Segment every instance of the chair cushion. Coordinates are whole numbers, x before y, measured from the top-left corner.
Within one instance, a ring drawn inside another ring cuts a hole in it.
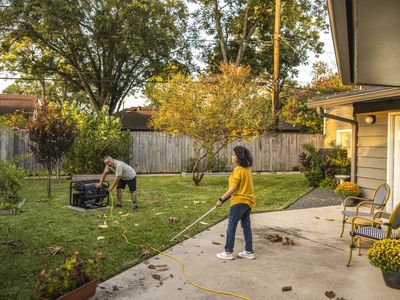
[[[382,240],[386,238],[386,231],[383,230],[375,227],[369,226],[364,226],[360,228],[356,230],[355,229],[353,236],[357,236],[356,235],[365,237],[378,240]],[[398,239],[398,237],[396,233],[392,233],[391,235],[391,239]]]
[[[373,216],[373,214],[369,212],[365,212],[359,211],[358,214],[356,214],[356,211],[349,211],[343,210],[342,212],[345,216],[349,217],[353,217],[357,215],[358,215],[359,216]]]

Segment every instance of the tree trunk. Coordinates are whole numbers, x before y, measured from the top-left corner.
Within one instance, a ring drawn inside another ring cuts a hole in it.
[[[215,22],[216,28],[217,33],[221,49],[221,51],[223,59],[223,63],[227,65],[228,61],[226,46],[224,38],[224,36],[221,23],[221,17],[218,5],[218,0],[214,0],[213,3],[213,14]]]
[[[47,190],[47,195],[48,199],[52,199],[51,190],[51,167],[49,167],[48,170],[48,175]]]

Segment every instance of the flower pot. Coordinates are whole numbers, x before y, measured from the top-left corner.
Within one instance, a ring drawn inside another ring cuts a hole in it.
[[[57,298],[57,300],[85,300],[94,295],[95,294],[98,281],[97,280],[93,280],[75,289],[64,295]]]
[[[385,283],[388,287],[396,289],[400,289],[400,272],[387,271],[381,270]]]

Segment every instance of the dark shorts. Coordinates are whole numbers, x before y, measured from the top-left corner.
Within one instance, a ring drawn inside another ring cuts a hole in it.
[[[117,189],[125,189],[125,187],[127,184],[131,193],[136,191],[136,177],[134,177],[134,178],[130,180],[126,180],[120,179],[117,186]]]

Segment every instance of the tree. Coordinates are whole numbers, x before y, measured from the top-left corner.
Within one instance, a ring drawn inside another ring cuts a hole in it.
[[[5,56],[3,63],[7,70],[33,75],[37,78],[49,77],[53,80],[65,80],[86,93],[92,104],[94,110],[99,111],[107,105],[109,114],[119,110],[123,100],[126,96],[135,92],[149,78],[165,68],[170,60],[188,59],[184,37],[187,24],[187,8],[182,0],[173,1],[155,0],[92,0],[32,0],[28,1],[12,0],[0,0],[5,7],[0,10],[0,23],[1,54]]]
[[[193,182],[198,185],[208,168],[209,164],[222,148],[232,141],[240,139],[246,140],[251,139],[267,131],[273,123],[270,110],[269,102],[264,99],[270,96],[266,90],[250,79],[250,67],[236,67],[232,65],[220,65],[220,74],[209,74],[201,76],[197,79],[182,75],[176,75],[165,84],[156,85],[152,90],[151,101],[158,104],[158,111],[154,114],[151,124],[156,129],[165,131],[173,135],[184,134],[195,140],[196,161],[193,170]]]
[[[72,145],[78,132],[75,124],[69,120],[67,116],[62,115],[62,107],[59,105],[54,103],[50,103],[46,106],[38,107],[36,118],[30,121],[29,125],[30,147],[37,162],[38,162],[44,166],[48,172],[48,181],[47,188],[48,198],[52,199],[51,190],[51,177],[52,171],[57,164],[59,164],[62,158]]]
[[[325,62],[318,62],[313,64],[313,76],[311,85],[303,88],[291,88],[290,86],[286,92],[286,99],[282,111],[283,118],[289,123],[301,127],[303,131],[306,131],[312,133],[322,133],[323,125],[323,118],[318,115],[315,109],[308,109],[307,102],[310,98],[320,96],[334,94],[334,93],[348,91],[359,87],[343,85],[337,73],[333,72]]]
[[[216,42],[214,47],[207,46],[203,48],[203,58],[208,64],[209,69],[215,71],[220,62],[227,63],[233,63],[237,66],[242,64],[250,66],[253,74],[265,76],[267,80],[272,79],[273,69],[273,55],[272,46],[274,27],[275,1],[255,0],[192,0],[200,6],[197,12],[198,24],[206,33],[214,37]],[[328,28],[325,20],[326,8],[324,1],[320,0],[288,0],[282,2],[281,13],[280,48],[280,85],[282,86],[286,79],[298,74],[296,67],[307,62],[308,57],[307,52],[312,51],[316,53],[322,53],[323,43],[319,41],[319,32]]]
[[[104,169],[103,158],[108,155],[124,161],[129,161],[130,155],[131,136],[129,132],[121,130],[122,126],[121,121],[118,117],[108,115],[105,106],[102,111],[95,114],[79,109],[76,106],[65,104],[63,106],[63,114],[69,117],[72,122],[79,128],[79,134],[71,148],[66,155],[66,159],[63,166],[63,169],[74,174],[90,174],[101,173]]]

